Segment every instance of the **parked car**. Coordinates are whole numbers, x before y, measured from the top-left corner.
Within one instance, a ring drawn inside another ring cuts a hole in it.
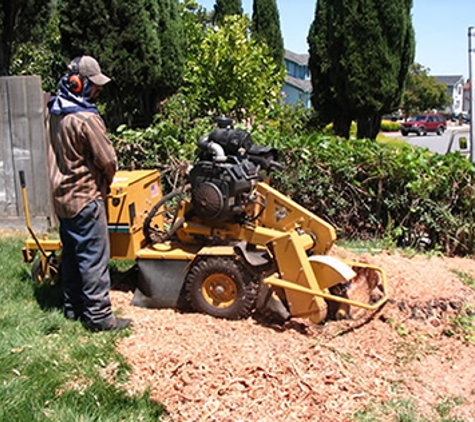
[[[469,114],[465,112],[460,112],[462,113],[452,113],[451,116],[451,121],[455,122],[470,123],[470,116]]]
[[[402,120],[403,116],[401,110],[396,110],[389,114],[387,114],[382,116],[382,120],[388,120],[396,122],[397,121]]]
[[[415,133],[420,136],[425,136],[429,132],[436,132],[439,136],[443,134],[447,127],[446,119],[443,115],[437,114],[420,114],[414,116],[407,121],[401,124],[401,132],[403,136],[407,136],[410,133]]]

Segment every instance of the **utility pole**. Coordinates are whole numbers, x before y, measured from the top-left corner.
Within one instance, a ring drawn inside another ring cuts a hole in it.
[[[469,41],[469,69],[470,91],[470,153],[470,159],[473,164],[475,161],[475,151],[474,147],[475,137],[475,83],[474,79],[475,65],[475,27],[469,27],[468,35]]]

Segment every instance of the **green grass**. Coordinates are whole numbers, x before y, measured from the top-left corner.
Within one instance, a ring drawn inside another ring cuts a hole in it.
[[[394,399],[384,403],[375,405],[364,411],[359,411],[352,417],[359,422],[378,422],[383,420],[386,421],[411,422],[429,422],[429,419],[419,418],[417,415],[417,408],[412,400],[398,399]]]
[[[456,269],[452,269],[452,271],[462,282],[470,287],[475,290],[475,278],[468,272],[464,272]]]
[[[379,133],[376,139],[379,144],[384,145],[395,148],[400,148],[408,145],[406,141],[403,139],[384,135],[384,133]]]
[[[475,308],[472,304],[468,303],[460,310],[456,316],[450,319],[451,327],[446,329],[444,333],[450,337],[457,337],[471,343],[475,343]],[[472,274],[455,269],[450,270],[465,284],[475,290],[475,280]]]
[[[432,354],[436,352],[437,348],[424,343],[420,338],[411,338],[406,341],[400,341],[395,344],[394,352],[394,356],[396,357],[398,364],[403,366],[408,364],[415,360],[421,361],[427,356]],[[401,336],[405,336],[405,334]]]
[[[356,412],[353,416],[354,420],[360,422],[378,422],[383,421],[406,422],[464,422],[464,419],[451,416],[452,410],[457,406],[463,404],[463,400],[457,397],[452,397],[448,398],[442,398],[433,410],[433,414],[429,417],[420,416],[420,413],[413,399],[406,399],[398,398],[387,401],[389,402],[375,404],[366,410]]]
[[[383,241],[375,239],[376,240],[367,240],[341,239],[336,240],[336,245],[349,250],[355,253],[380,253],[384,248]]]
[[[115,350],[115,344],[126,332],[91,333],[85,330],[80,323],[64,320],[60,308],[60,294],[57,288],[36,286],[29,276],[29,267],[21,262],[22,239],[17,236],[0,239],[0,414],[0,420],[16,422],[31,421],[82,421],[158,421],[165,413],[162,406],[150,401],[148,392],[140,396],[128,394],[126,390],[129,368],[124,357]]]
[[[454,317],[450,319],[451,327],[446,329],[444,332],[444,334],[450,337],[454,337],[462,339],[470,343],[475,343],[475,312],[474,307],[470,304],[466,304],[462,310]]]
[[[462,398],[454,396],[455,397],[448,397],[444,398],[440,401],[436,407],[436,411],[444,422],[452,422],[461,421],[461,419],[453,418],[449,415],[455,407],[464,403],[464,401]]]

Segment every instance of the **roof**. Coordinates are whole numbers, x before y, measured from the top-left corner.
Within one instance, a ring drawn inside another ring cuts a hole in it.
[[[298,65],[307,66],[309,58],[309,54],[299,54],[292,52],[288,50],[285,50],[285,59],[298,64]]]
[[[453,86],[457,83],[461,81],[463,84],[463,76],[461,75],[450,75],[448,76],[435,76],[438,82],[443,83],[448,86]]]
[[[293,77],[287,74],[286,79],[286,83],[299,89],[304,92],[311,92],[312,90],[312,85],[310,80],[305,80]]]

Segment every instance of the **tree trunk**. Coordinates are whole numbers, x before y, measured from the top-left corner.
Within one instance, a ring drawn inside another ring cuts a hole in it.
[[[352,119],[346,115],[340,114],[335,118],[335,119],[333,123],[333,127],[335,134],[336,135],[342,137],[346,139],[349,139]]]
[[[358,119],[357,124],[357,138],[360,139],[366,139],[364,138],[375,140],[380,130],[381,120],[381,116],[378,114],[374,114]]]
[[[8,76],[8,66],[6,62],[3,44],[3,41],[0,35],[0,76]]]

